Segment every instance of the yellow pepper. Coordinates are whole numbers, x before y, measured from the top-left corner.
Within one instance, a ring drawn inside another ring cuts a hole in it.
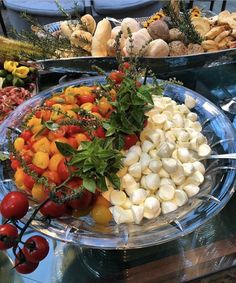
[[[15,68],[15,70],[11,73],[14,75],[20,78],[26,78],[29,72],[30,71],[28,67],[24,66],[20,66],[22,67]]]
[[[19,64],[18,62],[12,61],[5,61],[4,64],[4,69],[8,71],[8,72],[12,72],[15,71],[15,70]]]

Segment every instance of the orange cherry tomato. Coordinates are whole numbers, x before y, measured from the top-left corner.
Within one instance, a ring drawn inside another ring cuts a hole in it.
[[[42,176],[46,177],[49,181],[57,185],[59,185],[61,182],[60,176],[59,176],[58,172],[54,171],[50,171],[49,170],[45,171],[42,175]]]

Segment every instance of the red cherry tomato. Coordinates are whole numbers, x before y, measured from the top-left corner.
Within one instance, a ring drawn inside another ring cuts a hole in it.
[[[72,137],[69,137],[68,140],[69,144],[75,149],[79,148],[78,147],[78,143],[76,139],[77,138]]]
[[[136,81],[136,88],[140,88],[142,85],[142,83],[138,81]]]
[[[91,112],[94,112],[99,113],[99,106],[98,105],[94,105],[91,110]]]
[[[73,200],[69,201],[69,206],[73,208],[74,209],[84,209],[88,208],[91,204],[93,199],[93,194],[87,190],[85,188],[81,193],[81,194],[78,199]]]
[[[79,103],[80,104],[89,103],[87,102],[94,103],[95,99],[93,95],[91,94],[84,94],[86,95],[82,95],[78,97]]]
[[[28,190],[32,190],[33,186],[35,183],[34,179],[30,176],[26,174],[24,174],[23,182],[26,187]]]
[[[0,250],[4,250],[10,248],[14,246],[15,242],[14,240],[18,237],[18,232],[16,227],[10,224],[2,224],[4,225],[0,225],[0,237],[4,237],[5,236],[10,238],[6,241],[0,240]]]
[[[27,261],[25,261],[21,263],[20,263],[19,259],[16,258],[15,261],[15,267],[16,271],[22,274],[27,274],[31,273],[38,267],[39,263],[40,262],[35,263]]]
[[[65,163],[65,159],[63,158],[59,163],[57,169],[57,171],[61,179],[61,181],[65,181],[69,176],[69,174],[70,176],[69,171]]]
[[[11,162],[11,167],[14,171],[18,170],[16,169],[21,166],[20,162],[18,160],[14,159],[12,159]]]
[[[129,62],[124,62],[121,67],[121,70],[126,70],[130,69],[131,65]]]
[[[122,81],[124,77],[124,73],[121,71],[114,71],[110,73],[109,76],[108,76],[110,80],[111,80],[116,84],[120,84]]]
[[[49,251],[49,245],[47,241],[44,237],[40,236],[31,236],[26,242],[23,249],[23,252],[27,261],[34,263],[36,263],[44,259],[47,255]]]
[[[26,195],[21,192],[11,192],[7,194],[3,199],[0,206],[1,215],[7,219],[13,218],[18,219],[22,219],[20,218],[24,217],[27,212],[29,207],[29,203],[27,198]]]
[[[60,217],[65,214],[66,210],[66,205],[64,204],[58,204],[50,200],[48,200],[40,210],[40,211],[44,216],[53,217],[51,218],[56,218]]]
[[[94,136],[97,137],[105,139],[106,135],[106,134],[105,130],[101,127],[98,127],[93,133]]]
[[[31,170],[39,175],[42,175],[43,174],[45,170],[40,168],[33,164],[29,164],[28,166]]]
[[[25,141],[29,141],[33,135],[33,133],[29,130],[25,130],[20,134],[20,138],[21,136]]]
[[[126,149],[126,150],[130,148],[132,146],[136,144],[138,140],[138,138],[136,134],[129,134],[131,135],[126,135],[124,138],[124,149]]]
[[[79,126],[73,125],[68,125],[66,131],[67,135],[74,135],[72,134],[81,133],[85,131]]]

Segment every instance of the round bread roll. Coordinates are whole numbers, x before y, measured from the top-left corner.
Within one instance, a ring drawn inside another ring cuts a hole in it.
[[[90,14],[87,14],[81,17],[81,22],[84,23],[82,24],[86,26],[87,31],[91,33],[93,35],[95,31],[96,27],[96,23],[94,19]]]
[[[151,41],[145,54],[148,57],[154,57],[158,58],[161,57],[165,57],[169,55],[169,47],[167,43],[163,40],[161,39],[157,39],[152,41]]]
[[[190,43],[188,46],[188,53],[189,55],[194,54],[204,53],[204,50],[201,45],[197,44]]]
[[[140,26],[138,22],[134,19],[133,18],[129,18],[127,17],[126,19],[125,17],[121,23],[121,29],[126,39],[128,36],[128,29],[130,29],[131,33],[138,32],[136,31],[140,30]]]
[[[157,20],[151,23],[150,24],[147,29],[149,33],[153,39],[160,39],[158,38],[165,40],[165,41],[169,41],[170,37],[168,25],[162,20]]]
[[[91,33],[81,30],[75,30],[72,34],[70,39],[71,43],[71,45],[76,47],[80,47],[85,50],[89,52],[91,51],[92,38],[93,38]]]
[[[173,28],[169,30],[170,41],[177,41],[175,40],[179,41],[178,40],[182,41],[184,39],[184,35],[180,30],[176,28]]]
[[[186,55],[188,52],[187,48],[184,44],[183,42],[179,41],[171,41],[173,42],[169,43],[170,52],[169,55],[172,56],[177,56]]]
[[[112,38],[108,40],[107,45],[107,55],[110,56],[115,56],[116,54],[116,43],[115,39],[112,39]]]
[[[133,42],[132,40],[132,45],[133,47],[131,49],[131,43],[129,39],[126,40],[126,42],[125,49],[128,54],[132,54],[131,53],[138,55],[141,55],[145,53],[148,47],[148,43],[150,42],[151,38],[151,37],[147,31],[148,30],[144,28],[132,34],[132,36]]]
[[[92,41],[92,45],[91,52],[92,56],[99,57],[107,56],[107,43],[110,38],[111,38],[111,30],[112,30],[110,22],[106,19],[102,19],[97,25],[97,27],[94,35]]]

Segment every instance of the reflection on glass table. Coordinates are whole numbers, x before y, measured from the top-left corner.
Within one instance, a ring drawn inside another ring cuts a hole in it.
[[[226,207],[215,217],[194,232],[177,240],[159,246],[142,249],[123,251],[109,251],[88,249],[73,245],[55,241],[48,238],[50,245],[50,253],[45,261],[41,262],[38,269],[33,273],[28,275],[22,276],[22,281],[9,281],[9,283],[13,282],[26,283],[36,282],[45,283],[60,283],[115,282],[185,282],[220,271],[235,265],[236,261],[236,224],[232,220],[232,216],[235,212],[236,196],[234,195]]]

